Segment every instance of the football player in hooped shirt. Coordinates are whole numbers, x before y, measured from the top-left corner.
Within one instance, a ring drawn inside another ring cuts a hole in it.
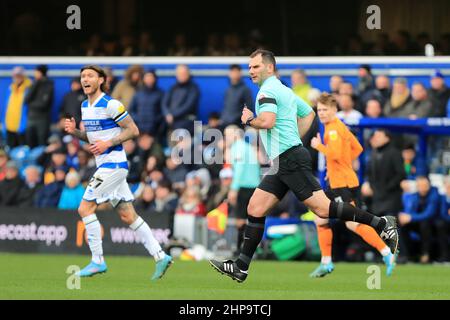
[[[136,138],[139,134],[139,130],[124,106],[117,100],[113,99],[103,92],[107,74],[99,67],[92,64],[81,69],[81,82],[84,92],[88,98],[81,104],[83,131],[77,129],[75,119],[65,119],[65,131],[90,144],[89,150],[95,155],[97,169],[89,183],[79,206],[78,211],[85,225],[89,247],[92,253],[92,261],[77,274],[81,277],[87,277],[106,272],[107,268],[103,255],[101,227],[95,212],[99,204],[109,202],[117,211],[122,221],[138,234],[147,250],[154,258],[156,262],[156,269],[151,280],[160,279],[174,260],[162,250],[160,245],[153,235],[149,226],[136,212],[132,203],[134,199],[126,180],[128,172],[128,165],[126,155],[122,143],[128,140]]]
[[[308,150],[304,148],[301,139],[311,126],[314,116],[312,109],[308,104],[295,95],[291,89],[283,85],[275,76],[276,62],[274,54],[266,50],[258,49],[250,55],[249,72],[252,82],[258,84],[260,88],[255,104],[256,118],[248,108],[243,109],[241,120],[242,122],[259,130],[261,140],[268,155],[274,164],[262,180],[251,197],[248,207],[248,221],[244,235],[244,240],[241,252],[236,261],[230,260],[222,261],[210,260],[211,265],[219,272],[226,275],[239,282],[243,282],[248,277],[248,271],[253,255],[263,236],[265,227],[265,217],[269,210],[282,199],[289,189],[317,215],[322,218],[336,218],[346,221],[353,221],[372,226],[381,236],[394,254],[397,250],[398,244],[398,231],[395,217],[377,217],[348,203],[330,201],[323,191],[312,171],[311,157]]]

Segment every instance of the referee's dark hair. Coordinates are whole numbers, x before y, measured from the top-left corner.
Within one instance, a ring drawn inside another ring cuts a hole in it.
[[[263,49],[256,49],[250,56],[250,58],[253,58],[259,55],[261,55],[264,64],[273,64],[274,68],[274,72],[276,69],[276,62],[275,57],[273,52]]]
[[[87,66],[83,66],[80,70],[80,74],[85,70],[89,69],[97,72],[98,76],[104,79],[104,81],[100,86],[101,91],[104,92],[105,92],[106,88],[106,81],[107,77],[106,73],[100,66],[96,65],[85,65]]]

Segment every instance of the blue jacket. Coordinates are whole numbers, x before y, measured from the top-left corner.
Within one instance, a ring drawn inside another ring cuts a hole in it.
[[[174,118],[174,124],[179,120],[186,120],[186,117],[190,115],[196,116],[200,96],[200,92],[198,87],[191,79],[187,82],[182,84],[181,83],[177,83],[173,86],[170,89],[165,95],[162,102],[162,107],[164,115],[171,114]]]
[[[84,192],[84,188],[80,183],[78,186],[74,188],[70,188],[66,186],[63,189],[60,199],[59,198],[58,208],[64,210],[73,210],[77,209],[82,199]]]
[[[141,132],[152,135],[156,134],[163,118],[162,115],[161,105],[164,94],[165,93],[157,87],[152,88],[144,87],[139,90],[136,93],[133,97],[129,106],[129,111]]]
[[[444,194],[441,198],[441,207],[440,214],[442,219],[448,222],[450,222],[450,216],[448,212],[449,212],[450,208],[450,197],[448,197]]]
[[[419,211],[420,197],[418,193],[411,194],[407,199],[404,204],[405,212],[406,213],[410,214],[412,218],[411,222],[419,222],[427,220],[433,218],[438,213],[440,201],[440,196],[437,189],[433,186],[426,197],[426,201],[425,208],[421,211]]]
[[[225,92],[224,105],[221,115],[221,120],[224,125],[235,124],[240,124],[240,121],[244,104],[246,104],[249,109],[253,110],[252,92],[245,84],[242,80],[238,83],[230,86]]]
[[[62,191],[65,185],[64,181],[59,181],[61,182],[54,182],[47,185],[39,191],[39,192],[36,198],[36,202],[35,205],[40,208],[51,207],[56,208],[58,205]]]

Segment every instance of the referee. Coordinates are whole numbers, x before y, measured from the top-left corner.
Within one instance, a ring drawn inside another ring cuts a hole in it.
[[[248,270],[252,257],[264,234],[265,222],[265,217],[268,211],[280,201],[290,188],[298,198],[317,215],[322,218],[336,218],[346,221],[353,221],[371,226],[377,231],[394,254],[397,250],[398,244],[398,234],[396,218],[391,216],[378,217],[344,202],[337,203],[328,199],[312,172],[311,163],[311,158],[308,151],[303,146],[300,138],[307,132],[315,116],[310,106],[294,94],[292,90],[281,83],[275,75],[276,65],[274,54],[266,50],[258,49],[250,55],[249,72],[252,81],[260,87],[255,103],[256,118],[248,108],[243,109],[241,121],[247,125],[259,130],[262,143],[269,157],[273,163],[271,168],[254,192],[247,207],[248,219],[241,253],[236,261],[228,260],[224,261],[210,260],[211,265],[218,271],[229,276],[238,282],[242,282],[248,277]]]

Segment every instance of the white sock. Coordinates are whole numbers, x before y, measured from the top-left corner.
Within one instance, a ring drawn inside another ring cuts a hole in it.
[[[88,242],[92,255],[92,261],[98,264],[100,264],[104,262],[103,256],[103,252],[101,234],[101,227],[95,213],[90,215],[83,218],[82,219],[85,225],[87,236]]]
[[[388,246],[385,246],[380,252],[383,257],[388,256],[391,252],[391,251]]]
[[[332,259],[331,256],[322,256],[321,261],[322,264],[327,264],[331,263]]]
[[[134,230],[143,241],[143,244],[149,253],[154,257],[155,261],[159,261],[165,257],[165,254],[157,240],[154,237],[150,228],[146,222],[139,216],[130,226],[131,229]]]

